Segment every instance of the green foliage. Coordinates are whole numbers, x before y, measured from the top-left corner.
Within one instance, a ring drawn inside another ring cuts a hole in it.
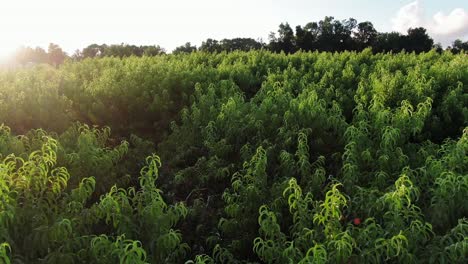
[[[42,131],[36,131],[30,134],[31,138],[22,137],[18,139],[10,135],[7,127],[2,127],[2,145],[10,142],[23,145],[24,152],[18,155],[10,154],[2,158],[0,165],[0,193],[1,197],[0,230],[1,239],[8,242],[1,245],[0,252],[1,260],[7,264],[11,256],[14,261],[38,262],[42,259],[49,263],[72,263],[85,261],[104,263],[125,263],[170,262],[174,263],[185,258],[188,246],[182,242],[181,233],[174,229],[175,225],[187,215],[187,209],[181,202],[171,206],[165,203],[160,191],[155,184],[161,164],[159,157],[154,155],[148,157],[139,177],[140,187],[119,188],[115,185],[102,195],[97,204],[91,202],[96,198],[96,184],[106,184],[98,181],[93,177],[81,177],[79,172],[87,172],[86,167],[106,166],[105,160],[109,159],[108,172],[112,170],[113,159],[121,159],[128,147],[121,151],[121,145],[111,150],[104,146],[110,135],[108,130],[91,130],[86,126],[77,125],[59,137],[62,144],[51,136]],[[74,179],[67,168],[57,165],[59,157],[73,169],[78,169]],[[127,237],[140,237],[140,240],[125,239]],[[105,232],[96,237],[93,232]],[[78,138],[78,145],[73,144]],[[76,182],[73,187],[68,184]]]
[[[91,250],[93,255],[99,262],[104,263],[117,263],[126,264],[135,263],[142,264],[148,262],[145,262],[147,255],[144,249],[143,249],[140,241],[136,241],[125,239],[124,235],[117,237],[114,242],[107,237],[108,236],[103,235],[96,237],[91,240]]]
[[[362,52],[274,54],[264,50],[210,54],[197,52],[154,57],[98,58],[66,63],[57,69],[45,66],[0,71],[0,135],[0,263],[235,263],[463,263],[467,262],[468,130],[467,86],[468,82],[468,61],[465,54],[428,52],[424,53],[373,54],[369,49]],[[282,32],[287,36],[289,30],[285,25]]]
[[[11,250],[11,248],[8,243],[4,243],[0,244],[0,263],[5,264],[9,264],[11,263],[8,255]]]

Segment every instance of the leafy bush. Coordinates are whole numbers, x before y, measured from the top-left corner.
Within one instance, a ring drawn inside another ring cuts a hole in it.
[[[359,263],[464,263],[468,261],[468,206],[468,158],[468,61],[465,54],[445,52],[374,54],[370,51],[333,53],[303,52],[288,55],[259,50],[248,52],[179,54],[137,58],[98,58],[66,63],[58,69],[46,66],[0,70],[0,174],[0,263]]]

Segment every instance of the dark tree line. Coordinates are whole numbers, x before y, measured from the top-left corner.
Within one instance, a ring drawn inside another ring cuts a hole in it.
[[[463,42],[463,41],[458,39],[454,41],[452,47],[449,47],[450,50],[454,53],[460,53],[462,51],[468,51],[468,41]]]
[[[281,23],[278,28],[277,32],[271,32],[269,36],[269,42],[265,43],[249,38],[224,39],[220,41],[209,38],[198,48],[188,43],[175,49],[173,53],[190,52],[197,50],[211,52],[221,52],[223,51],[265,49],[277,52],[293,53],[300,50],[307,51],[327,51],[331,52],[350,51],[360,51],[366,48],[371,48],[375,52],[398,52],[403,51],[420,53],[434,49],[442,52],[442,46],[438,43],[435,44],[433,39],[428,35],[426,29],[422,27],[414,28],[410,28],[405,35],[397,32],[378,32],[371,22],[367,21],[359,23],[353,18],[342,20],[337,20],[330,16],[328,16],[317,22],[310,22],[303,26],[299,25],[294,29],[287,23]],[[457,39],[449,49],[453,52],[457,53],[463,50],[468,50],[468,42],[463,42]]]
[[[200,51],[211,52],[231,51],[238,50],[245,51],[259,49],[264,48],[264,44],[259,41],[255,40],[251,38],[235,38],[233,39],[224,39],[220,41],[214,40],[212,39],[208,39],[202,43],[199,49]]]
[[[250,38],[239,38],[216,40],[210,38],[203,42],[198,48],[189,42],[173,50],[172,54],[188,53],[196,51],[213,52],[229,52],[237,50],[244,51],[263,49],[278,52],[293,53],[300,50],[305,51],[327,51],[331,52],[350,51],[360,51],[366,48],[371,48],[375,52],[398,52],[403,51],[420,53],[434,49],[440,52],[444,49],[439,43],[435,44],[433,39],[427,33],[426,29],[421,27],[408,29],[407,34],[401,34],[397,32],[378,32],[370,21],[358,23],[355,19],[337,20],[328,15],[323,20],[308,23],[304,26],[298,25],[294,29],[287,23],[281,23],[277,31],[270,33],[268,43]],[[157,45],[139,46],[126,44],[106,45],[93,44],[75,52],[72,56],[68,56],[58,45],[51,43],[47,50],[40,48],[23,47],[18,50],[14,58],[16,62],[21,64],[34,63],[46,63],[56,66],[62,64],[67,58],[75,60],[104,57],[154,56],[167,53],[164,49]],[[462,51],[468,51],[468,41],[455,40],[451,46],[446,48],[454,53],[458,53]]]
[[[280,24],[277,34],[273,32],[270,34],[268,48],[273,51],[278,52],[283,51],[287,53],[292,53],[299,50],[308,51],[328,51],[332,52],[339,51],[359,51],[369,47],[375,52],[398,52],[404,50],[410,52],[422,52],[431,50],[434,46],[433,40],[422,27],[409,29],[406,35],[395,32],[387,33],[379,33],[374,27],[372,23],[367,21],[359,23],[353,18],[340,21],[336,20],[332,17],[326,17],[318,22],[312,22],[308,23],[304,26],[296,26],[295,32],[288,23]]]
[[[182,46],[180,46],[173,50],[172,54],[186,53],[190,53],[194,51],[197,51],[197,47],[196,46],[192,46],[190,42],[188,42]]]
[[[101,44],[103,45],[94,44],[90,45],[82,50],[78,50],[73,54],[72,58],[79,60],[79,59],[101,57],[110,57],[110,56],[123,58],[121,57],[138,56],[138,57],[145,56],[154,56],[158,55],[165,54],[165,50],[159,46],[152,45],[144,46],[140,46],[124,44],[123,43],[118,45],[111,45]]]

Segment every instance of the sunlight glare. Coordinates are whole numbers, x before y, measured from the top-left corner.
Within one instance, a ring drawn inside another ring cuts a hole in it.
[[[0,47],[0,63],[3,63],[7,61],[13,57],[19,45],[18,45],[11,43],[5,42],[5,40],[3,40],[3,42],[1,46]]]

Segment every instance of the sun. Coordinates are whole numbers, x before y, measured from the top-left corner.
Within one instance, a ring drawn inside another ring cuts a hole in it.
[[[24,6],[30,6],[24,3],[20,3],[20,1],[1,1],[0,6],[0,62],[4,62],[12,57],[18,48],[22,45],[28,45],[30,41],[34,41],[35,36],[32,35],[37,31],[32,26],[37,23],[33,15],[33,8],[27,8]]]
[[[6,62],[7,61],[13,57],[16,51],[19,47],[20,46],[14,43],[15,42],[10,42],[4,41],[4,43],[0,44],[0,63]]]

